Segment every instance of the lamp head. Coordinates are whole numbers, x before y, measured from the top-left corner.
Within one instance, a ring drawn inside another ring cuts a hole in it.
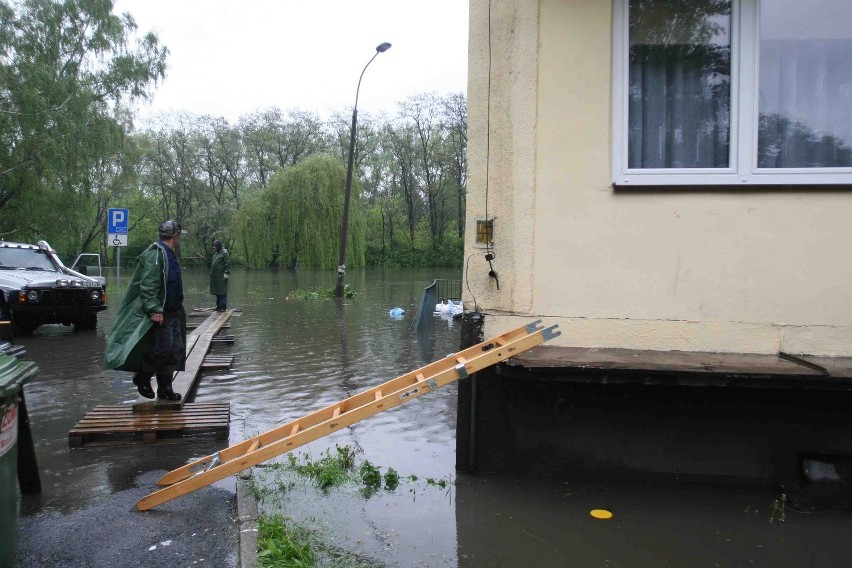
[[[385,42],[383,42],[376,47],[376,51],[380,53],[382,53],[386,51],[391,48],[391,43]]]

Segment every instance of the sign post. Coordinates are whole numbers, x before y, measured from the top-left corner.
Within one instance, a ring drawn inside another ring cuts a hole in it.
[[[120,253],[121,247],[127,247],[129,218],[129,209],[117,208],[110,208],[108,211],[108,246],[116,247],[116,302],[120,304]]]

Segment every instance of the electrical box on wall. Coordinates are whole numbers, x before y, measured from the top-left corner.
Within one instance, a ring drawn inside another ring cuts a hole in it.
[[[490,218],[486,219],[476,219],[476,244],[480,245],[489,246],[493,245],[494,235],[494,218]]]

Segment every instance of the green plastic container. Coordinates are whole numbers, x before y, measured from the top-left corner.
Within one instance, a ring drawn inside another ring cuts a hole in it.
[[[23,384],[36,372],[34,363],[20,361],[15,357],[0,352],[0,544],[0,568],[13,567],[15,563],[17,533],[17,520],[19,509],[19,491],[17,473],[18,403]]]

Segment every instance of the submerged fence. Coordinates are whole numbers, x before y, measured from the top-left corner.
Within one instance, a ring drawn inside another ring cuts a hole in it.
[[[443,302],[452,300],[457,302],[461,300],[461,280],[435,279],[429,286],[425,287],[421,303],[414,321],[414,326],[415,330],[419,331],[425,326],[431,324],[433,320],[432,315],[435,308],[436,304]]]

